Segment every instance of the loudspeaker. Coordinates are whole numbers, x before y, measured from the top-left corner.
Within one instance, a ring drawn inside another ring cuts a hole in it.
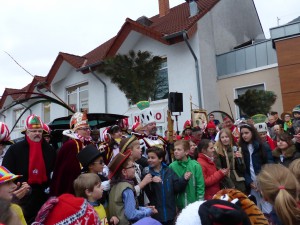
[[[171,92],[169,93],[168,102],[168,107],[171,112],[183,112],[183,95],[184,94],[175,92]]]

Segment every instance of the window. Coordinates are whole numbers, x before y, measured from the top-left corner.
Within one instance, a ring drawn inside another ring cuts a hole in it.
[[[50,122],[50,113],[51,103],[49,102],[45,102],[47,103],[43,103],[43,122],[47,124]]]
[[[79,85],[78,85],[68,88],[67,89],[67,95],[68,105],[75,111],[82,111],[87,110],[88,112],[88,83],[84,83]],[[72,114],[70,111],[69,114]]]
[[[156,88],[153,95],[152,100],[156,100],[167,99],[168,97],[169,90],[168,79],[167,59],[168,58],[163,58],[163,61],[160,69],[157,76],[156,83]]]
[[[24,109],[22,108],[23,109],[18,109],[14,111],[14,121],[16,124],[15,128],[23,128],[25,123],[24,119],[22,116],[20,119],[21,114],[23,113]]]
[[[236,94],[235,92],[236,99],[237,98],[241,95],[245,94],[247,90],[255,90],[253,89],[260,90],[265,90],[265,85],[263,84],[256,84],[258,85],[249,86],[240,88],[236,88],[235,90]],[[236,105],[237,109],[236,111],[237,113],[237,118],[241,118],[244,117],[244,116],[239,107],[237,106]]]

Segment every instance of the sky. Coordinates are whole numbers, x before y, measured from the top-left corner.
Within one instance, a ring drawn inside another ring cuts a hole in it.
[[[8,1],[1,1],[0,14],[0,97],[3,93],[5,88],[14,88],[19,89],[24,87],[32,81],[32,76],[27,73],[16,64],[5,52],[9,53],[18,63],[33,75],[46,76],[54,62],[59,52],[64,52],[81,56],[87,53],[112,37],[116,35],[127,17],[135,20],[141,16],[151,17],[158,14],[158,0],[89,0],[85,1],[79,0],[12,0]],[[266,37],[270,38],[269,28],[276,27],[279,19],[279,25],[282,25],[300,16],[300,0],[254,0],[255,5]],[[184,2],[184,0],[170,0],[170,7],[173,7]]]

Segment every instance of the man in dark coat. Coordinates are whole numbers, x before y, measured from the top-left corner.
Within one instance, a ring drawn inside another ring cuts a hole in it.
[[[42,136],[43,132],[43,124],[39,116],[31,115],[26,119],[25,132],[25,139],[11,146],[7,151],[3,160],[3,166],[10,170],[12,173],[21,175],[23,176],[17,179],[18,182],[27,182],[31,188],[31,192],[30,192],[20,200],[19,205],[22,207],[25,219],[28,224],[32,223],[38,211],[48,198],[48,189],[50,181],[50,174],[53,170],[55,161],[56,153],[47,142],[43,140]]]

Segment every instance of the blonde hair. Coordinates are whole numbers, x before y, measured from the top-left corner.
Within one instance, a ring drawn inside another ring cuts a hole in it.
[[[190,144],[188,140],[177,140],[174,144],[174,146],[182,145],[182,146],[185,151],[189,151],[190,149]]]
[[[272,204],[277,214],[281,220],[285,225],[290,225],[299,224],[300,220],[300,208],[298,208],[299,184],[296,178],[289,169],[280,164],[266,164],[258,175],[257,178],[260,189],[264,198]]]
[[[224,128],[220,130],[219,135],[219,139],[215,144],[215,148],[217,153],[223,156],[224,156],[223,149],[224,149],[225,151],[226,147],[221,141],[221,135],[224,133],[226,133],[230,140],[230,147],[232,147],[233,143],[233,136],[231,131],[227,128]]]
[[[295,159],[297,160],[293,160],[291,164],[289,166],[290,171],[294,174],[300,185],[300,159]]]
[[[86,173],[80,175],[74,180],[73,185],[75,193],[76,196],[79,197],[87,198],[85,191],[88,190],[91,192],[92,192],[94,188],[97,184],[101,183],[101,181],[98,175],[94,173]]]

